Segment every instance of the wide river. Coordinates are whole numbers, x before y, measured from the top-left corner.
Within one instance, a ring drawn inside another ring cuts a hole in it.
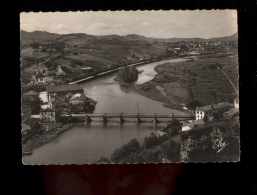
[[[153,125],[150,120],[140,124],[137,124],[133,121],[127,121],[122,125],[119,124],[117,120],[114,119],[109,121],[106,125],[101,124],[99,120],[95,119],[90,125],[86,125],[83,123],[78,123],[72,128],[64,132],[57,138],[41,147],[34,150],[32,155],[23,157],[23,164],[84,164],[91,163],[103,156],[110,158],[113,151],[129,141],[133,138],[136,138],[141,144],[145,137],[150,135],[153,132],[162,129],[167,123],[164,121],[157,125]],[[157,73],[153,70],[155,66],[168,62],[184,61],[186,59],[180,59],[169,59],[138,66],[137,69],[143,71],[139,76],[138,80],[134,83],[127,85],[122,84],[113,80],[116,74],[105,76],[82,84],[83,87],[87,96],[97,101],[97,103],[94,113],[138,113],[137,103],[141,114],[151,113],[166,114],[184,114],[180,111],[174,110],[163,107],[161,102],[155,101],[136,93],[131,89],[133,85],[144,83],[154,78]]]

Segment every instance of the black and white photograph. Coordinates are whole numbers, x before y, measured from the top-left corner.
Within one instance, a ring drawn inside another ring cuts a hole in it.
[[[196,163],[219,162],[240,162],[239,81],[237,11],[232,9],[223,10],[115,11],[53,12],[20,12],[20,62],[21,102],[21,127],[22,163],[26,165],[113,164],[167,163],[192,162]]]

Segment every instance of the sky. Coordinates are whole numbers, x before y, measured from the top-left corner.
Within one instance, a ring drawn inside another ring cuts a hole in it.
[[[20,29],[30,32],[35,31],[44,31],[61,34],[76,33],[84,33],[92,35],[110,35],[114,34],[119,35],[136,34],[148,37],[163,38],[172,38],[176,37],[183,38],[194,38],[192,37],[207,38],[229,36],[237,32],[237,10],[196,10],[192,11],[188,10],[182,11],[181,10],[177,11],[161,11],[99,11],[95,12],[91,11],[83,12],[40,12],[36,13],[30,12],[26,13],[24,12],[20,13]]]

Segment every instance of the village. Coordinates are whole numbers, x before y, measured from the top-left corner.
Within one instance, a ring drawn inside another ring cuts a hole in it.
[[[91,113],[94,109],[96,102],[85,96],[84,89],[77,85],[58,85],[54,86],[46,86],[46,92],[42,92],[30,91],[23,93],[21,98],[22,100],[21,114],[22,126],[22,139],[23,143],[25,143],[32,138],[37,134],[45,133],[51,131],[62,130],[66,130],[63,125],[67,128],[67,124],[72,123],[68,121],[63,121],[60,117],[61,114],[82,113]]]

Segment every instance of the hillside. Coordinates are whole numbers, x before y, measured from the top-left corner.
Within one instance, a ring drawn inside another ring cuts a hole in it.
[[[238,33],[236,33],[230,36],[223,37],[217,38],[212,38],[208,40],[212,41],[219,41],[224,42],[233,41],[237,41],[238,39]]]
[[[64,34],[58,34],[40,31],[28,32],[21,30],[20,33],[21,52],[22,76],[22,81],[28,83],[33,75],[38,74],[38,71],[56,71],[56,67],[60,65],[68,68],[73,74],[76,74],[76,78],[82,78],[92,73],[131,63],[158,57],[171,56],[175,55],[167,52],[167,46],[161,43],[166,42],[170,43],[182,41],[200,41],[205,39],[195,38],[181,38],[161,39],[145,37],[144,36],[132,34],[124,36],[115,35],[95,36],[82,33]],[[213,38],[216,40],[227,40],[236,39],[237,35],[232,35],[232,36],[220,38]],[[69,78],[67,75],[67,82],[74,78]]]
[[[40,31],[28,32],[21,30],[20,31],[20,38],[21,44],[29,44],[34,42],[43,43],[43,44],[48,42],[54,40],[60,36],[59,34],[51,33],[44,31]]]

